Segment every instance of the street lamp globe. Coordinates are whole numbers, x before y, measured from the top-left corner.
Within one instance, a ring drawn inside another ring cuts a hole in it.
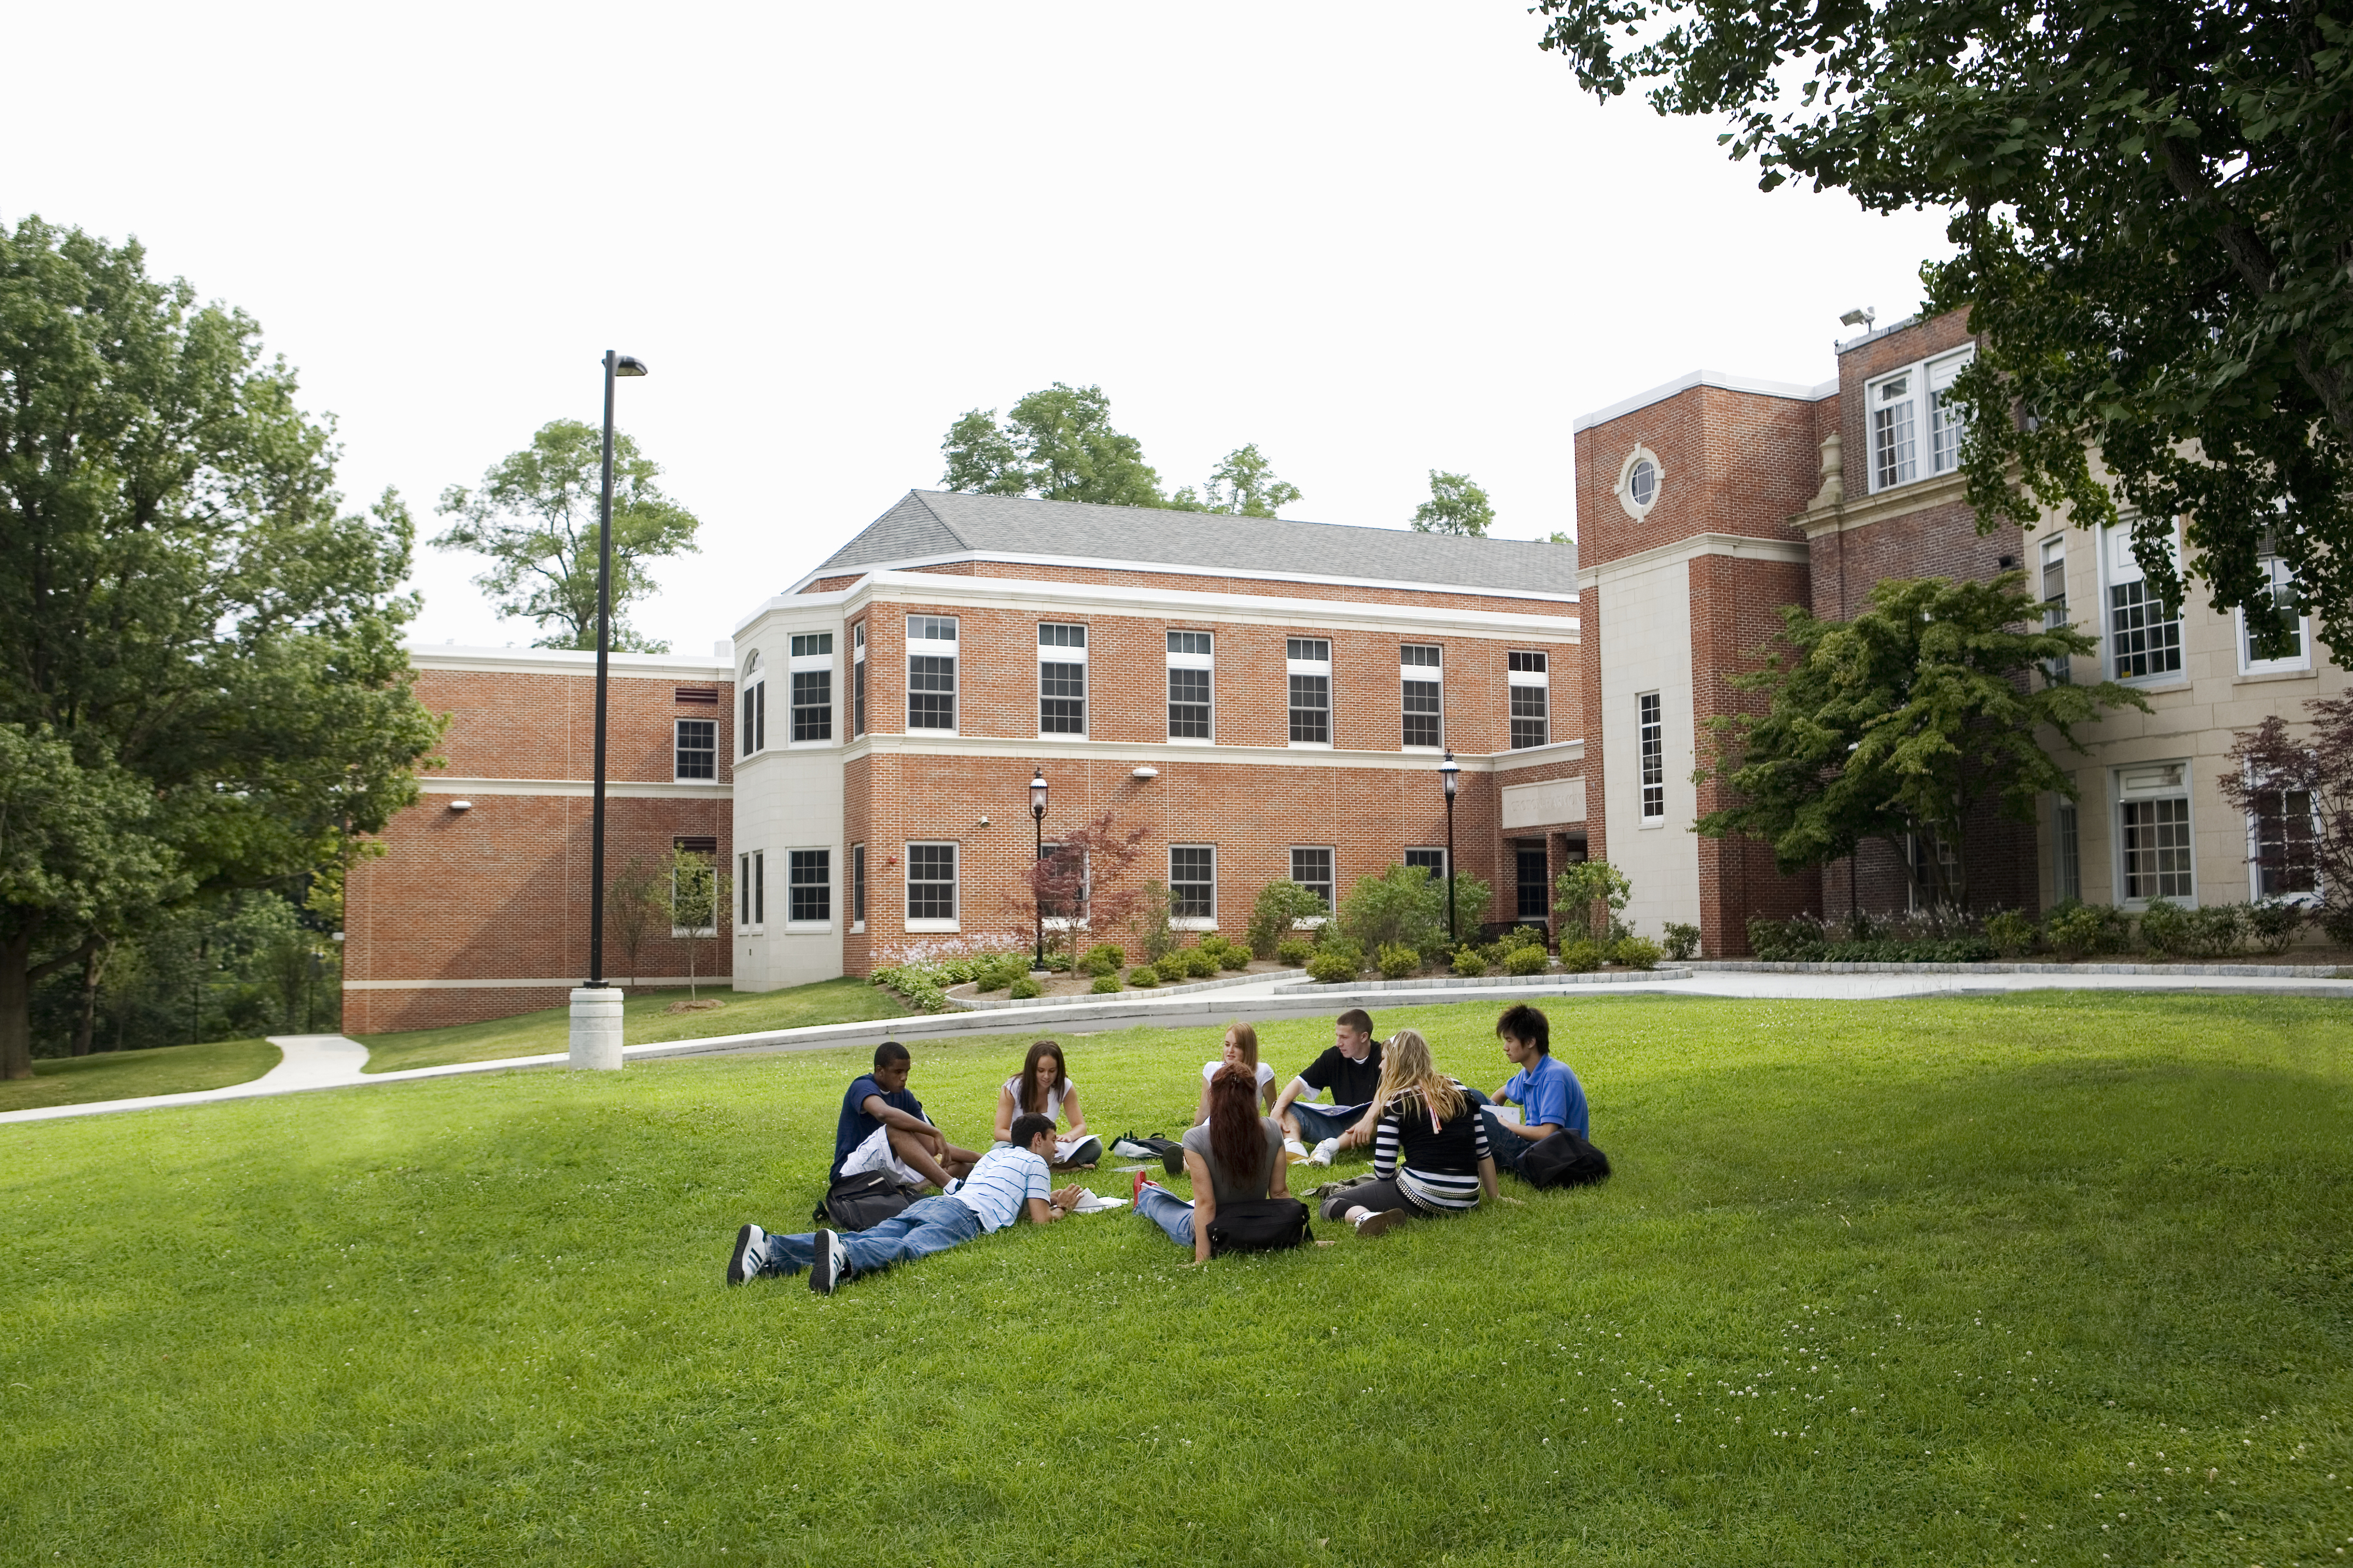
[[[1033,777],[1029,784],[1031,811],[1034,818],[1041,821],[1047,810],[1049,785],[1040,770],[1033,769]]]
[[[1455,797],[1458,786],[1458,776],[1461,771],[1459,764],[1452,759],[1451,749],[1446,752],[1439,767],[1445,796],[1450,802]]]

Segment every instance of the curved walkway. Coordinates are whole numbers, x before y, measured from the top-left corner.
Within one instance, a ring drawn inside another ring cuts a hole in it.
[[[911,1040],[945,1037],[1143,1026],[1212,1026],[1231,1017],[1257,1021],[1324,1016],[1351,1005],[1380,1010],[1467,1002],[1545,1001],[1553,1007],[1624,994],[1771,1000],[1867,1000],[1941,995],[1978,995],[2043,990],[2126,991],[2319,996],[2353,1000],[2353,981],[2160,973],[1807,973],[1716,971],[1599,984],[1577,982],[1410,988],[1299,986],[1288,974],[1191,994],[1117,996],[1097,1003],[925,1015],[626,1047],[627,1061],[754,1052],[808,1051],[869,1044],[886,1036]],[[565,1065],[567,1055],[556,1053],[365,1075],[366,1047],[340,1035],[269,1037],[284,1053],[279,1067],[248,1083],[191,1093],[36,1108],[0,1114],[0,1122],[32,1121],[124,1111],[177,1108],[234,1099]]]

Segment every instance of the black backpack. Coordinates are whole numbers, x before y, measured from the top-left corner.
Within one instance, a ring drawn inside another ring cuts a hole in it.
[[[1612,1173],[1607,1155],[1574,1131],[1564,1128],[1535,1142],[1522,1157],[1517,1173],[1531,1185],[1540,1189],[1588,1184],[1606,1180]]]
[[[1267,1199],[1234,1203],[1218,1207],[1208,1227],[1212,1258],[1229,1252],[1273,1251],[1297,1247],[1313,1240],[1307,1207],[1296,1199]]]
[[[811,1215],[814,1224],[841,1230],[862,1231],[892,1217],[910,1206],[914,1199],[885,1173],[876,1171],[836,1180]]]

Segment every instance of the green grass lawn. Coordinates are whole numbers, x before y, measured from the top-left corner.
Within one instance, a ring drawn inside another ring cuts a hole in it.
[[[689,999],[685,988],[630,992],[624,999],[624,1044],[634,1045],[827,1024],[902,1016],[909,1010],[902,998],[858,978],[839,978],[764,994],[737,994],[721,987],[702,986],[701,997],[725,1003],[719,1010],[672,1015],[665,1011],[670,1004]],[[567,1051],[569,1005],[482,1023],[417,1031],[353,1037],[369,1046],[368,1073]]]
[[[1609,1184],[1282,1256],[1220,1259],[1202,1269],[1128,1211],[1011,1230],[818,1300],[796,1280],[720,1283],[737,1224],[798,1228],[820,1190],[839,1094],[863,1053],[778,1054],[639,1064],[617,1075],[500,1074],[4,1129],[0,1461],[8,1558],[33,1563],[1167,1563],[2316,1564],[2353,1538],[2353,1121],[2348,1010],[2322,999],[2039,994],[1873,1004],[1581,997],[1551,1009],[1619,1173]],[[1097,1130],[1178,1131],[1215,1033],[1065,1035]],[[914,1089],[952,1132],[976,1141],[1023,1038],[915,1043]],[[1490,1089],[1505,1075],[1485,1004],[1380,1014],[1428,1031],[1447,1068]],[[1281,1072],[1330,1037],[1314,1019],[1261,1030]]]
[[[282,1055],[278,1047],[259,1037],[124,1052],[106,1052],[78,1058],[35,1058],[33,1080],[0,1082],[0,1111],[184,1092],[226,1087],[252,1080],[277,1066]]]

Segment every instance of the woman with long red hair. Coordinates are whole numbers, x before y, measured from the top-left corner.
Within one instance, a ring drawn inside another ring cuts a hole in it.
[[[1138,1212],[1159,1226],[1176,1244],[1192,1247],[1196,1263],[1210,1258],[1210,1226],[1220,1205],[1288,1197],[1281,1123],[1261,1113],[1260,1085],[1250,1066],[1229,1060],[1210,1076],[1206,1091],[1208,1119],[1183,1134],[1184,1164],[1195,1198],[1189,1204],[1137,1172],[1134,1200]]]

